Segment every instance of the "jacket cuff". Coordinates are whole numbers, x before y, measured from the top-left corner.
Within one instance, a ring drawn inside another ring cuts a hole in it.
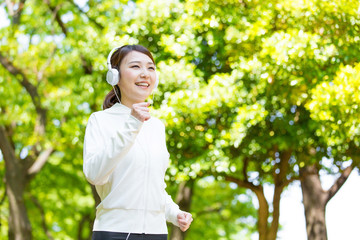
[[[170,212],[169,217],[168,221],[169,221],[174,225],[178,227],[179,227],[179,224],[177,219],[177,215],[182,212],[179,208],[173,208],[175,209],[171,209],[171,214]]]

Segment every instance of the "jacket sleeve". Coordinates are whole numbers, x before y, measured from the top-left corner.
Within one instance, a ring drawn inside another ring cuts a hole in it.
[[[84,140],[83,159],[83,171],[87,179],[91,184],[98,185],[104,184],[108,181],[109,177],[116,167],[119,160],[127,154],[134,142],[136,137],[143,123],[131,115],[123,122],[118,123],[123,126],[115,129],[112,135],[104,136],[104,132],[101,131],[101,125],[96,118],[96,114],[92,114],[90,117],[86,128]]]
[[[170,195],[165,192],[165,216],[167,221],[170,222],[176,226],[180,227],[179,226],[177,219],[177,215],[182,212],[181,211],[178,205],[173,201]]]

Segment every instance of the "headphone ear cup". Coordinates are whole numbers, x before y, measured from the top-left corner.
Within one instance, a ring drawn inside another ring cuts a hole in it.
[[[117,69],[114,68],[110,68],[112,69],[109,69],[106,76],[106,81],[112,86],[116,86],[114,85],[118,84],[119,80],[119,73]]]

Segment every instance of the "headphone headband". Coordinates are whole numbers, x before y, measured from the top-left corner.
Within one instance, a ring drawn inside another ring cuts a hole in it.
[[[112,49],[109,54],[107,58],[107,65],[109,70],[111,70],[112,66],[111,65],[111,57],[114,52],[120,48],[122,47],[116,47]]]

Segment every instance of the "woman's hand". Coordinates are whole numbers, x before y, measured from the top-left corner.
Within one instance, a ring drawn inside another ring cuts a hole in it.
[[[179,226],[181,230],[181,231],[185,232],[190,226],[190,225],[193,220],[192,215],[190,213],[182,211],[182,212],[177,215],[177,220],[179,224]]]
[[[131,111],[131,115],[133,116],[142,122],[149,120],[151,116],[150,115],[149,110],[148,106],[149,108],[150,103],[146,102],[141,102],[143,103],[137,103],[132,105]]]

